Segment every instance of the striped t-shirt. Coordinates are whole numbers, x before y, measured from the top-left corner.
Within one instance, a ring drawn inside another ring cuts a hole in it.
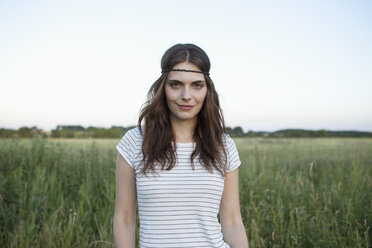
[[[224,179],[215,168],[213,174],[207,171],[199,162],[198,155],[194,161],[195,171],[191,166],[190,157],[194,149],[194,143],[176,143],[176,164],[170,171],[157,169],[157,173],[148,172],[147,177],[140,173],[141,167],[140,163],[143,157],[141,150],[143,138],[138,127],[127,131],[116,147],[119,152],[131,167],[135,170],[137,195],[140,224],[139,243],[141,248],[193,247],[226,248],[231,247],[224,242],[220,224],[217,217],[224,187]],[[228,157],[228,163],[227,172],[234,171],[241,163],[235,143],[228,135],[224,135],[224,141]]]

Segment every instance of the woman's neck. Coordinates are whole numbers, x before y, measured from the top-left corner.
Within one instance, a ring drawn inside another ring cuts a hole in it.
[[[182,143],[189,143],[194,141],[193,138],[194,130],[196,123],[196,119],[192,119],[194,120],[178,121],[172,121],[172,125],[175,141],[175,142]]]

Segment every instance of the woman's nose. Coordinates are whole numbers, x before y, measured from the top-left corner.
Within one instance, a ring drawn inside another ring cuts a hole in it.
[[[191,100],[191,96],[190,91],[187,87],[185,87],[182,92],[182,100],[187,101]]]

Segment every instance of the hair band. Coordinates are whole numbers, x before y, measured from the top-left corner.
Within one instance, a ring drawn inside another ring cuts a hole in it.
[[[180,71],[187,72],[200,73],[205,75],[209,75],[209,72],[198,71],[194,70],[178,69],[164,69],[166,70],[162,70],[161,73],[163,73],[173,71]]]

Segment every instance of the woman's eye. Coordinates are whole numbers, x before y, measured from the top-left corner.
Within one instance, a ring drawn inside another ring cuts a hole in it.
[[[171,83],[169,84],[172,88],[176,88],[180,86],[180,83],[176,82]]]
[[[200,83],[197,83],[193,85],[195,86],[193,87],[198,88],[202,88],[204,85]]]

